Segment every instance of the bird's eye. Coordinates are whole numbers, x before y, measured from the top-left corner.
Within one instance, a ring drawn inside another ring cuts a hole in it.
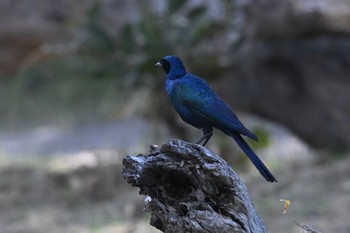
[[[163,59],[162,60],[161,58],[160,63],[162,66],[162,67],[167,74],[169,73],[170,69],[170,64],[167,60]]]

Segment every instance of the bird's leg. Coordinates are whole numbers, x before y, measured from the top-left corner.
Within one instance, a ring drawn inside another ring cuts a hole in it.
[[[205,146],[210,139],[213,133],[213,128],[211,127],[204,127],[203,130],[203,135],[196,144],[201,144],[203,142],[202,146]]]

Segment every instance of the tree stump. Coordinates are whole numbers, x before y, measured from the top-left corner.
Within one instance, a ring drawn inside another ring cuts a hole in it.
[[[123,176],[130,185],[140,187],[140,194],[146,195],[145,202],[145,211],[151,212],[151,225],[164,232],[170,233],[187,232],[215,232],[263,233],[267,232],[263,222],[253,205],[245,185],[227,162],[200,145],[189,143],[179,140],[170,140],[160,147],[152,145],[149,154],[145,155],[126,156],[123,160]]]

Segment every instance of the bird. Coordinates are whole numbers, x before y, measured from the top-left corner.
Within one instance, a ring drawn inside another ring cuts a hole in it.
[[[258,137],[243,125],[237,116],[226,102],[215,93],[205,80],[193,74],[187,72],[182,60],[177,56],[173,55],[169,55],[162,58],[155,65],[162,68],[166,74],[165,91],[169,98],[171,103],[183,121],[203,131],[203,136],[195,143],[205,146],[213,135],[213,128],[220,130],[225,134],[233,138],[234,140],[255,166],[264,178],[269,182],[277,182],[276,179],[243,138],[243,135],[258,142]]]

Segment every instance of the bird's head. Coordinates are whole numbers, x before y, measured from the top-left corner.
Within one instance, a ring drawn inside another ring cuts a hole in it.
[[[180,58],[176,56],[171,55],[163,57],[158,63],[155,64],[155,65],[163,68],[163,69],[167,75],[167,78],[172,79],[176,79],[186,74],[187,72]]]

